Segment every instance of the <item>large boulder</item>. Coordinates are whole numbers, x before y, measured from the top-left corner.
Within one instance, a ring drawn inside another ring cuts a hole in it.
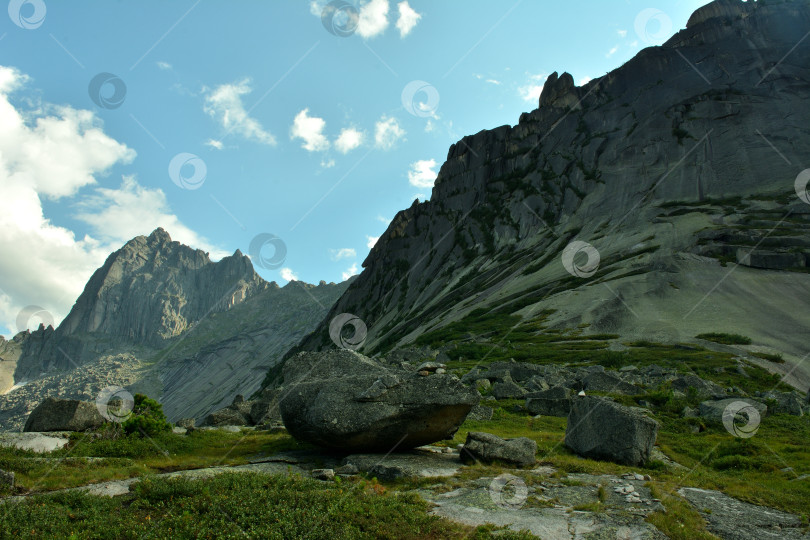
[[[481,396],[477,391],[464,385],[454,375],[412,371],[384,365],[353,351],[339,349],[319,352],[301,352],[286,361],[283,369],[284,389],[279,398],[279,406],[284,425],[295,438],[324,447],[345,451],[390,451],[416,447],[452,437]]]
[[[605,459],[628,465],[637,466],[645,464],[649,458],[655,442],[659,426],[657,422],[645,414],[643,409],[627,407],[605,398],[593,396],[578,396],[573,398],[565,436],[565,445],[581,456],[597,459]]]
[[[564,387],[558,386],[545,391],[527,394],[526,404],[526,408],[531,414],[536,415],[563,417],[568,416],[571,406],[571,399],[570,390]]]
[[[589,374],[582,379],[584,390],[592,392],[601,392],[617,394],[634,395],[640,393],[640,389],[634,385],[623,380],[619,376],[614,373],[604,372],[595,372]]]
[[[762,397],[767,400],[772,400],[775,404],[773,412],[779,414],[786,414],[799,416],[803,415],[806,408],[801,396],[798,392],[793,391],[789,392],[773,391],[762,393]]]
[[[705,401],[700,403],[699,408],[699,416],[709,421],[719,423],[723,423],[724,414],[732,414],[735,418],[741,412],[748,414],[747,409],[753,409],[760,418],[766,415],[768,409],[766,404],[750,398],[735,397],[726,399]],[[754,420],[749,417],[749,420]],[[726,412],[728,408],[729,413]]]
[[[492,434],[481,432],[470,432],[460,453],[462,460],[466,463],[480,461],[485,463],[500,462],[511,463],[523,466],[533,465],[536,460],[537,445],[536,441],[523,437],[508,439],[503,439]]]
[[[102,426],[105,421],[101,415],[95,403],[84,402],[77,400],[48,397],[31,412],[22,431],[30,432],[69,431],[82,431],[91,430]]]
[[[497,400],[508,399],[521,399],[525,396],[526,391],[515,383],[511,377],[508,374],[503,381],[495,383],[492,387],[492,394]]]

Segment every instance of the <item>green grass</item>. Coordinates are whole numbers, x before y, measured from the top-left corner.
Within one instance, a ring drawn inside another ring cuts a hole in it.
[[[752,355],[759,358],[775,363],[780,363],[780,364],[785,362],[781,354],[766,353],[760,352],[753,352]]]
[[[492,528],[473,529],[429,515],[427,504],[415,495],[390,492],[378,483],[365,481],[325,483],[297,476],[267,475],[251,473],[228,473],[206,480],[146,480],[134,485],[129,494],[114,499],[69,493],[31,497],[23,502],[0,507],[0,538],[245,538],[293,539],[382,538],[487,538]],[[507,532],[504,538],[526,538],[530,536]]]
[[[712,333],[703,333],[696,336],[699,339],[703,339],[722,344],[734,345],[735,344],[746,345],[751,344],[751,338],[737,334],[729,333],[720,333],[714,332]]]
[[[198,430],[185,436],[167,433],[149,439],[133,436],[117,438],[95,438],[96,434],[73,434],[67,447],[51,453],[46,460],[39,454],[8,448],[0,448],[0,469],[15,472],[19,493],[41,492],[84,485],[90,483],[123,479],[150,474],[215,466],[247,464],[249,458],[259,453],[269,454],[284,450],[304,447],[287,434],[271,434],[264,432],[227,433],[219,430]],[[101,458],[90,461],[83,457]]]

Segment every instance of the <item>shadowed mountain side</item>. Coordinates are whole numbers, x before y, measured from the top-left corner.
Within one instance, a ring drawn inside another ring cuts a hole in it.
[[[737,349],[743,356],[759,347],[785,353],[786,365],[772,369],[794,370],[793,381],[807,389],[810,367],[800,363],[805,352],[797,330],[807,326],[806,307],[810,302],[810,274],[806,273],[809,255],[810,207],[796,196],[794,185],[810,150],[810,40],[802,40],[810,26],[810,1],[752,2],[721,0],[697,10],[685,28],[660,47],[649,47],[615,71],[577,88],[569,74],[549,76],[535,111],[520,116],[519,123],[467,136],[450,148],[429,200],[399,212],[363,263],[364,271],[341,298],[319,328],[292,352],[329,347],[328,322],[339,313],[354,313],[369,327],[363,351],[369,355],[413,342],[420,335],[462,318],[476,308],[532,316],[548,308],[560,310],[550,320],[562,328],[590,322],[590,331],[609,331],[636,337],[650,324],[670,325],[682,341],[693,341],[697,333],[746,331],[754,345]],[[573,240],[575,244],[565,269],[561,255]]]

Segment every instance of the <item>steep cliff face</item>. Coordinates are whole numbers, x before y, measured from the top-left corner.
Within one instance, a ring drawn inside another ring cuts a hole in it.
[[[23,347],[23,352],[17,364],[15,380],[26,380],[52,369],[69,369],[100,353],[131,344],[159,348],[169,339],[182,334],[194,323],[210,313],[224,311],[266,289],[270,285],[256,274],[248,257],[238,252],[213,264],[207,254],[171,240],[167,232],[159,228],[149,235],[136,237],[108,257],[104,265],[94,273],[68,315],[55,331],[51,328],[34,331]]]
[[[688,339],[707,325],[739,324],[792,354],[802,347],[792,334],[810,321],[800,313],[810,299],[807,273],[784,272],[805,267],[807,244],[803,237],[810,228],[810,207],[795,196],[794,180],[806,165],[810,143],[810,39],[804,39],[810,24],[809,0],[754,2],[719,0],[696,11],[685,28],[660,47],[649,47],[618,69],[579,88],[568,73],[548,77],[536,110],[520,116],[519,123],[468,136],[451,146],[428,202],[418,203],[399,213],[363,263],[364,271],[341,298],[318,329],[299,344],[302,349],[329,347],[328,323],[335,315],[346,312],[358,315],[369,327],[364,351],[377,353],[412,341],[422,333],[455,320],[477,307],[530,316],[541,309],[555,309],[557,325],[591,324],[594,330],[627,333],[652,321],[664,321]],[[591,244],[600,261],[588,279],[567,271],[561,261],[563,250],[574,240]],[[776,294],[786,296],[781,305],[770,303],[761,317],[747,316],[751,303]],[[725,281],[727,261],[747,265]],[[759,285],[770,279],[774,285],[769,291]]]

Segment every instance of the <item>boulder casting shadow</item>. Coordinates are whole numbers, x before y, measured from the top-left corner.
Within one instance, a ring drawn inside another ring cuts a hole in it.
[[[318,352],[302,352],[286,361],[283,372],[284,385],[279,394],[279,405],[282,418],[288,432],[297,439],[323,447],[346,452],[362,451],[366,452],[400,450],[424,445],[452,437],[481,396],[477,391],[465,386],[453,375],[424,371],[419,372],[387,367],[356,352],[341,349]]]

